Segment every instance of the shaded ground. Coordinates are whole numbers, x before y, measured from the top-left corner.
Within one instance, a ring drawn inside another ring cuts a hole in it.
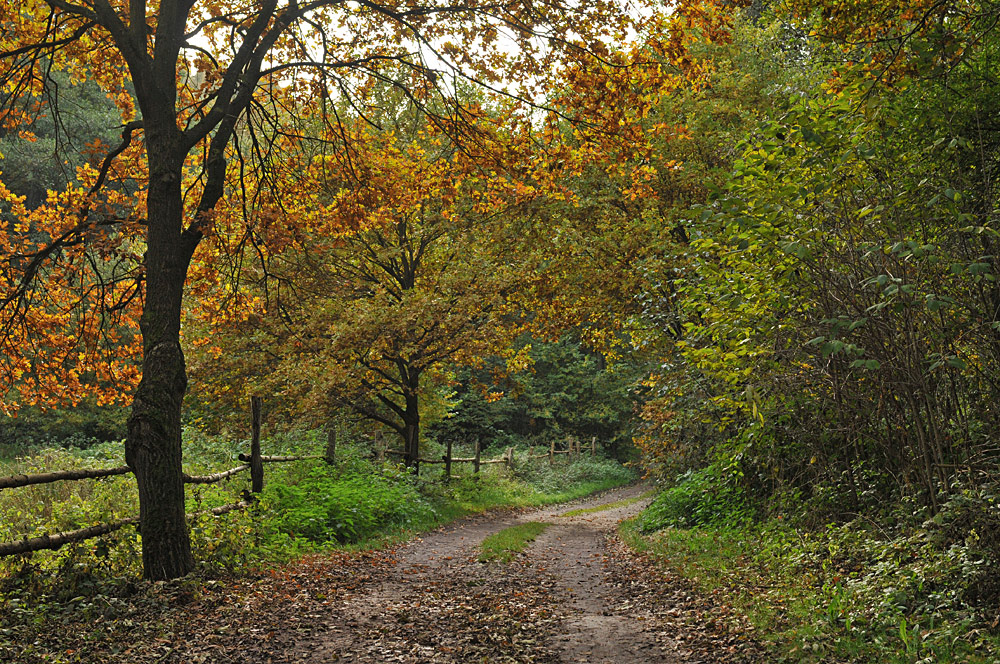
[[[153,662],[278,664],[344,662],[445,662],[634,663],[767,662],[758,645],[743,636],[749,631],[713,602],[695,595],[684,581],[664,575],[649,561],[630,552],[613,534],[617,522],[642,510],[645,501],[578,516],[560,516],[568,511],[641,496],[644,487],[629,487],[554,508],[473,517],[434,532],[393,551],[314,558],[258,578],[190,587],[166,584],[153,591],[152,606],[126,606],[94,621],[66,626],[71,632],[12,646],[17,661]],[[512,563],[480,563],[475,560],[478,545],[486,536],[522,521],[544,521],[552,524],[527,551]]]

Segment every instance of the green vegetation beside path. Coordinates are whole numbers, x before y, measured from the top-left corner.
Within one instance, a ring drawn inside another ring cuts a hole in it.
[[[622,524],[619,532],[629,546],[656,559],[663,567],[688,580],[699,595],[709,597],[753,625],[756,636],[771,646],[775,663],[850,662],[854,664],[983,663],[1000,661],[1000,639],[994,627],[998,586],[991,572],[990,535],[966,536],[971,518],[980,512],[968,497],[946,503],[937,515],[921,520],[919,508],[909,505],[909,519],[898,513],[892,529],[865,517],[820,526],[803,520],[803,509],[767,517],[753,517],[747,503],[723,492],[699,491],[700,478],[688,474],[675,486],[664,491],[643,514]]]
[[[478,560],[482,562],[494,561],[499,562],[511,562],[517,554],[523,551],[543,532],[547,529],[550,524],[542,522],[528,522],[509,527],[486,538],[480,546],[481,550]]]
[[[582,457],[549,465],[545,459],[519,462],[511,470],[500,464],[485,466],[477,476],[464,468],[465,476],[444,481],[439,468],[425,469],[419,478],[400,465],[375,459],[363,441],[344,441],[337,449],[337,463],[331,466],[319,459],[268,465],[263,493],[251,508],[217,517],[204,514],[191,521],[192,542],[199,565],[194,576],[206,579],[253,575],[301,556],[341,550],[382,548],[467,515],[497,508],[534,506],[567,501],[634,481],[634,472],[604,457]],[[94,611],[126,600],[141,575],[138,532],[130,526],[107,536],[25,556],[0,558],[0,634],[30,623],[40,629],[54,629],[65,612],[91,605]],[[132,516],[139,510],[134,481],[129,475],[102,479],[36,485],[0,492],[0,542],[85,527]],[[124,462],[121,443],[103,443],[84,450],[48,450],[6,463],[5,473],[36,473],[45,470],[120,466]],[[185,435],[185,472],[201,475],[238,464],[235,457],[246,445],[206,436],[193,429]],[[215,484],[190,486],[187,493],[189,514],[238,501],[249,484],[245,474]],[[265,440],[265,450],[274,455],[315,454],[322,451],[326,435],[319,430],[279,435]]]

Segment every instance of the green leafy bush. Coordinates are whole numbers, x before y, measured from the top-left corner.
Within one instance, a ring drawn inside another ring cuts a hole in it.
[[[702,469],[687,471],[679,477],[676,484],[662,492],[644,512],[642,520],[642,530],[650,532],[669,527],[692,527],[700,525],[720,525],[737,526],[750,520],[752,512],[739,481],[739,472],[735,465],[718,461]]]
[[[388,526],[405,526],[416,518],[425,517],[432,508],[411,483],[402,478],[375,473],[365,474],[343,474],[337,469],[319,465],[314,467],[295,485],[272,484],[265,490],[264,507],[271,513],[272,527],[276,532],[318,543],[334,542],[343,543],[355,542],[375,534]]]

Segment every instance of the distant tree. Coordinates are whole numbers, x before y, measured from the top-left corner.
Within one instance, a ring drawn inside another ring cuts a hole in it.
[[[443,368],[452,361],[474,361],[506,347],[519,330],[517,317],[510,309],[510,296],[525,286],[532,256],[519,241],[519,231],[526,223],[528,203],[537,196],[518,180],[505,178],[487,152],[474,159],[411,113],[417,124],[397,121],[397,131],[378,132],[357,121],[345,130],[366,136],[351,141],[359,146],[349,162],[312,158],[295,169],[300,175],[293,187],[324,203],[326,222],[355,230],[332,237],[304,231],[279,252],[273,252],[255,278],[245,275],[244,284],[258,306],[227,317],[223,311],[211,312],[196,357],[196,374],[202,377],[209,392],[223,397],[236,375],[253,376],[253,385],[268,394],[281,394],[293,410],[328,413],[340,407],[399,433],[408,464],[419,457],[422,398],[449,379]],[[485,117],[479,129],[481,141],[494,141]],[[504,146],[505,160],[520,149],[509,138]],[[286,207],[295,203],[295,193],[280,197]]]
[[[96,168],[104,154],[120,133],[121,117],[113,101],[109,100],[100,86],[90,81],[73,81],[67,73],[53,70],[43,82],[41,92],[49,107],[49,112],[32,117],[30,123],[13,130],[0,128],[0,169],[5,184],[14,194],[25,197],[25,206],[32,209],[44,203],[48,191],[60,191],[77,178],[77,169],[86,164]],[[3,105],[31,102],[27,100],[8,99]]]
[[[529,363],[520,371],[510,371],[499,356],[479,370],[466,368],[457,372],[461,379],[449,414],[432,426],[430,434],[440,440],[451,439],[462,442],[480,440],[484,446],[494,442],[540,444],[572,437],[586,442],[595,436],[604,450],[614,458],[626,455],[631,443],[630,436],[638,408],[636,385],[646,370],[645,364],[635,358],[609,366],[602,356],[582,348],[569,334],[556,343],[539,341],[525,336],[517,341]]]

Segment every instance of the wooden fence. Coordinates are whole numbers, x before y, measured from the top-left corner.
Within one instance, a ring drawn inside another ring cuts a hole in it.
[[[252,503],[252,494],[261,492],[263,488],[263,468],[265,463],[276,463],[310,459],[325,459],[330,463],[334,462],[335,437],[331,436],[333,443],[328,443],[326,455],[281,456],[270,456],[261,454],[260,443],[261,417],[261,397],[251,397],[251,447],[249,455],[238,455],[242,464],[233,468],[206,475],[183,475],[184,484],[210,484],[219,482],[249,470],[251,477],[251,497],[237,502],[190,514],[189,519],[209,514],[218,516],[237,509],[243,509]],[[57,549],[67,543],[86,540],[113,532],[125,526],[138,524],[140,518],[136,516],[74,530],[0,543],[0,557],[48,549]],[[0,490],[54,482],[104,478],[133,473],[127,465],[106,469],[91,469],[49,472],[29,475],[22,474],[0,478]]]
[[[480,441],[476,441],[474,449],[474,456],[466,458],[452,456],[452,441],[448,440],[445,454],[439,459],[418,458],[414,460],[419,474],[419,464],[444,464],[444,478],[449,479],[455,477],[451,471],[453,463],[473,463],[473,473],[479,473],[481,465],[502,463],[511,469],[515,464],[515,454],[512,447],[506,448],[503,456],[498,459],[485,460],[481,459]],[[566,441],[566,449],[557,450],[554,440],[550,442],[549,451],[541,454],[534,454],[534,447],[529,448],[526,460],[548,458],[550,465],[554,463],[556,455],[568,454],[578,458],[582,455],[582,445],[580,441],[571,438]],[[379,456],[390,455],[405,457],[405,452],[384,448],[380,442],[380,436],[376,434],[376,448]],[[596,437],[592,437],[589,447],[591,456],[596,456]]]
[[[251,477],[251,492],[245,499],[226,505],[189,514],[188,519],[209,514],[217,516],[252,505],[254,494],[263,491],[263,468],[265,463],[277,463],[311,459],[322,459],[331,464],[335,463],[336,447],[336,433],[331,427],[324,455],[280,456],[262,455],[260,445],[261,415],[261,397],[251,397],[251,447],[249,455],[241,454],[237,458],[244,463],[239,466],[211,474],[195,476],[184,474],[184,484],[210,484],[222,481],[249,470]],[[98,537],[138,523],[140,518],[136,516],[78,529],[0,543],[0,557],[58,548],[65,544]],[[128,465],[105,469],[89,469],[47,472],[29,475],[21,474],[0,478],[0,490],[61,481],[76,481],[132,474]],[[480,443],[476,441],[474,457],[452,458],[452,444],[448,442],[446,454],[440,459],[417,459],[417,469],[420,463],[445,464],[445,479],[452,478],[451,468],[453,463],[472,463],[477,474],[481,465],[502,463],[511,469],[514,464],[514,451],[509,446],[500,459],[481,459]],[[566,450],[556,450],[554,441],[546,454],[536,455],[529,449],[528,459],[547,458],[551,464],[557,454],[581,454],[579,441],[569,440]],[[387,449],[380,444],[380,436],[376,436],[376,448],[381,459],[386,454],[403,455],[402,452]],[[596,437],[591,442],[591,455],[596,454]]]

